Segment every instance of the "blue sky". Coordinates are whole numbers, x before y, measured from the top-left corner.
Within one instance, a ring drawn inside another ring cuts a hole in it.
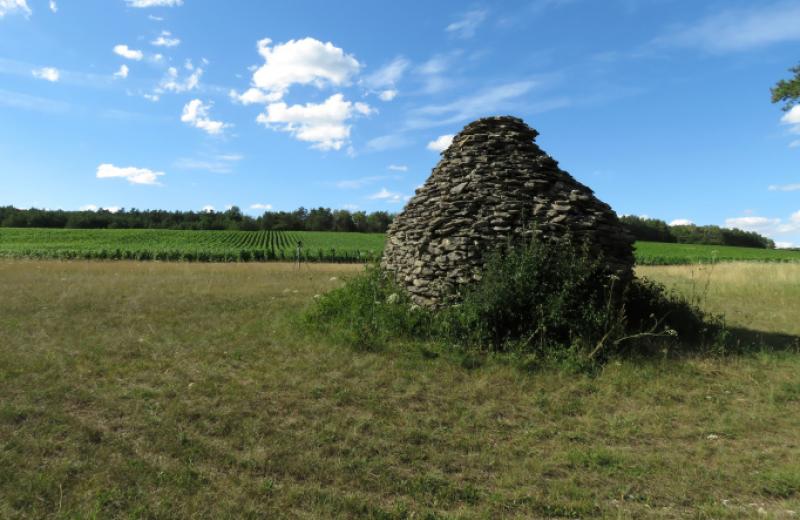
[[[72,209],[85,207],[191,209],[237,205],[250,214],[302,206],[398,211],[439,160],[437,149],[471,120],[484,115],[514,114],[539,130],[538,144],[621,214],[645,215],[666,220],[735,226],[764,233],[782,243],[800,243],[800,109],[787,113],[769,102],[769,88],[800,60],[800,1],[544,0],[489,2],[291,1],[135,0],[0,0],[0,205]]]

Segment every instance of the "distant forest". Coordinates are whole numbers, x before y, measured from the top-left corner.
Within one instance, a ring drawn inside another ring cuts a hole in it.
[[[619,219],[632,235],[638,240],[656,242],[735,246],[774,249],[775,245],[774,241],[754,232],[748,232],[737,229],[721,228],[717,226],[677,225],[671,226],[662,220],[646,218],[635,216],[624,216]]]
[[[246,215],[236,206],[222,212],[206,211],[178,211],[123,209],[113,213],[107,210],[89,211],[74,211],[31,209],[18,209],[11,206],[0,207],[0,227],[18,227],[96,229],[169,229],[192,230],[256,230],[369,232],[384,233],[394,217],[386,211],[367,213],[362,211],[334,210],[322,207],[308,210],[302,207],[293,211],[267,211],[257,218]]]
[[[384,233],[395,216],[385,211],[367,213],[362,211],[334,210],[322,207],[310,210],[302,207],[292,211],[266,211],[261,216],[253,217],[246,215],[236,206],[222,212],[206,211],[178,211],[123,209],[113,213],[107,210],[89,211],[73,211],[30,209],[18,209],[11,206],[0,207],[0,227],[76,228],[82,229],[163,229],[204,230],[253,230],[365,232]],[[772,249],[776,246],[773,241],[757,233],[711,226],[682,225],[670,226],[662,220],[623,215],[620,220],[637,240],[657,242],[736,246]]]

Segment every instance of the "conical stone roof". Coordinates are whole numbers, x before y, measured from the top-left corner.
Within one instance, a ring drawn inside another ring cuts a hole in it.
[[[538,235],[546,239],[586,242],[609,263],[609,268],[626,280],[632,276],[633,257],[632,248],[633,239],[623,228],[611,207],[595,197],[592,190],[558,167],[558,163],[533,142],[538,133],[518,118],[505,116],[483,118],[469,124],[456,136],[427,180],[389,227],[382,265],[418,304],[435,307],[457,295],[459,288],[478,279],[485,253],[516,239]]]

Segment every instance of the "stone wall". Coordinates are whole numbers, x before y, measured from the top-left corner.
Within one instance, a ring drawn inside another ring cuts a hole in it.
[[[632,237],[622,228],[614,210],[594,196],[590,189],[559,168],[557,162],[534,143],[537,132],[518,118],[505,116],[480,119],[467,125],[455,138],[428,179],[389,228],[382,264],[411,295],[418,304],[435,307],[455,296],[461,287],[478,279],[485,253],[512,240],[531,236],[535,233],[546,239],[561,240],[569,236],[578,241],[585,241],[608,261],[610,268],[625,279],[633,275]]]

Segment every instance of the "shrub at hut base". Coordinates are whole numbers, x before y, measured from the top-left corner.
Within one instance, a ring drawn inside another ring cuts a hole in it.
[[[668,351],[708,351],[719,348],[723,326],[720,318],[706,315],[694,305],[660,285],[645,279],[622,280],[609,272],[603,259],[589,253],[587,249],[567,242],[552,242],[536,240],[526,245],[496,252],[487,257],[480,279],[439,310],[418,307],[392,280],[390,275],[374,266],[342,287],[322,296],[308,314],[309,321],[343,342],[360,349],[377,350],[397,341],[417,341],[437,343],[469,353],[506,353],[522,356],[527,364],[537,365],[566,362],[572,366],[587,367],[618,355],[643,355]]]

